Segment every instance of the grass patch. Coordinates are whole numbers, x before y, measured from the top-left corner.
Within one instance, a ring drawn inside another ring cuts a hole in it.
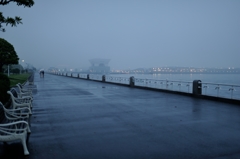
[[[16,85],[18,83],[23,83],[27,80],[30,75],[29,73],[26,73],[22,74],[13,74],[9,76],[10,82],[10,87],[12,87]]]

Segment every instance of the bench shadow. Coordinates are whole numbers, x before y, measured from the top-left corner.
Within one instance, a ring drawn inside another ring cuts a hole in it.
[[[21,143],[20,142],[16,142],[10,143],[12,142],[6,143],[2,143],[4,142],[0,143],[0,159],[28,159],[29,157],[30,156],[25,156],[23,152],[23,148]]]

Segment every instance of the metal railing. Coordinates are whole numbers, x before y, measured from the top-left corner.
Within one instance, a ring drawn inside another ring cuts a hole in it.
[[[87,74],[79,74],[79,78],[82,78],[87,79]]]
[[[148,79],[135,78],[135,84],[136,86],[140,86],[152,88],[168,90],[174,91],[183,92],[191,93],[192,91],[192,82],[180,81],[164,80]]]
[[[106,82],[117,83],[129,85],[130,79],[127,77],[118,77],[110,76],[106,76]]]
[[[224,98],[235,99],[240,99],[240,86],[238,85],[223,84],[209,83],[202,82],[201,85],[202,83],[202,95],[212,96]]]
[[[190,94],[194,94],[193,89],[193,82],[187,81],[164,80],[151,79],[134,78],[134,85],[140,87],[150,88],[180,92],[188,93]],[[225,84],[215,83],[200,82],[200,91],[199,95],[203,95],[206,96],[224,98],[229,99],[240,100],[240,85]],[[104,81],[104,76],[99,74],[86,74],[70,73],[64,72],[63,75],[81,78],[86,79],[101,81]],[[119,77],[107,75],[105,77],[105,82],[113,83],[117,83],[125,85],[130,85],[130,78],[128,77]]]
[[[70,76],[74,77],[78,77],[78,73],[71,73]]]
[[[102,75],[94,74],[89,74],[89,79],[93,80],[102,81]]]

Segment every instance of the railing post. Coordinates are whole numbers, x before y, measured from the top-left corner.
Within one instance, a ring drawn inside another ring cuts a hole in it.
[[[134,87],[135,85],[135,80],[134,76],[131,76],[130,79],[129,83],[130,87]]]
[[[67,77],[67,72],[66,75]]]
[[[78,72],[77,78],[80,78],[80,74]]]
[[[87,74],[87,78],[89,81],[89,74]]]
[[[201,80],[194,80],[193,83],[192,91],[193,95],[202,95],[202,85]]]
[[[106,76],[104,74],[102,77],[102,82],[106,82]]]
[[[71,72],[71,77],[73,77],[72,73]]]

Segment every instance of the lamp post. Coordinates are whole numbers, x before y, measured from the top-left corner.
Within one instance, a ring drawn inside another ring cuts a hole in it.
[[[23,67],[21,64],[22,67],[20,71],[20,74],[22,74],[22,71]],[[24,63],[24,60],[22,60],[22,64]]]

